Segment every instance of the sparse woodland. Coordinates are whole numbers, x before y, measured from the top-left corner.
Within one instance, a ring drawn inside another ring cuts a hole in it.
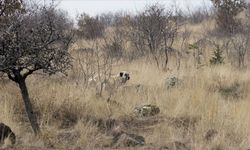
[[[250,4],[243,0],[211,0],[213,8],[204,7],[188,12],[184,12],[177,7],[168,7],[159,3],[147,6],[135,15],[124,12],[98,14],[94,17],[84,13],[78,16],[76,22],[54,4],[39,5],[20,0],[0,0],[0,122],[9,126],[15,135],[15,144],[0,136],[0,149],[32,150],[37,149],[146,149],[159,150],[169,149],[178,150],[221,150],[250,149],[250,34]],[[113,84],[113,77],[121,71],[127,71],[130,75],[130,79],[122,85]]]

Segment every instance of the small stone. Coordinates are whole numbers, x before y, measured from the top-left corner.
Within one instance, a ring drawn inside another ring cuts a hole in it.
[[[136,107],[134,110],[134,112],[137,116],[144,117],[154,116],[160,113],[160,111],[159,107],[155,106],[157,105],[152,105],[148,104],[150,105],[144,105],[140,107]]]
[[[165,80],[165,84],[167,88],[168,89],[172,88],[176,86],[180,83],[180,80],[176,77],[169,77]]]

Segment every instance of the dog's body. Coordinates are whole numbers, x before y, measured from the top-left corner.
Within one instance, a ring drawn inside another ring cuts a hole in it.
[[[104,76],[100,75],[96,75],[92,78],[90,78],[88,83],[90,87],[96,87],[96,92],[100,94],[103,92],[101,91],[108,91],[109,93],[113,93],[114,91],[115,90],[126,83],[129,79],[130,81],[130,76],[128,72],[126,71],[122,71],[116,75],[111,76],[108,78]]]
[[[0,143],[5,142],[3,141],[7,138],[9,138],[12,144],[15,144],[16,140],[16,137],[14,133],[11,129],[9,129],[11,128],[6,125],[2,123],[0,123]]]
[[[130,78],[130,76],[128,72],[126,71],[121,71],[119,74],[108,77],[110,78],[106,77],[107,78],[103,77],[105,75],[96,75],[89,79],[88,82],[89,85],[93,85],[98,83],[99,82],[107,83],[109,82],[111,84],[118,84],[118,85],[120,84],[121,85],[126,83]]]

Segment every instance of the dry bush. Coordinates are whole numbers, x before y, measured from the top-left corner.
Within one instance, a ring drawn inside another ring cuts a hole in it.
[[[132,39],[130,39],[137,43],[134,43],[138,49],[142,48],[146,48],[144,53],[149,54],[148,56],[150,56],[155,63],[158,68],[162,68],[166,70],[168,62],[169,57],[168,56],[169,51],[173,51],[173,45],[177,32],[178,26],[177,22],[177,18],[173,16],[174,10],[168,10],[164,8],[164,6],[157,4],[154,5],[146,7],[144,11],[137,15],[131,25],[133,29],[132,32]]]
[[[99,17],[97,15],[95,18],[90,16],[89,15],[84,13],[83,15],[82,13],[78,20],[78,24],[79,28],[77,32],[76,30],[78,36],[81,37],[91,40],[93,40],[95,39],[103,36],[105,29],[105,27],[103,23],[101,22]]]
[[[241,20],[238,19],[237,16],[239,13],[243,11],[246,7],[246,1],[244,0],[212,0],[214,6],[216,10],[216,20],[219,30],[223,31],[226,34],[233,34],[240,31],[241,29]]]
[[[190,22],[193,24],[197,24],[203,22],[205,20],[210,19],[208,18],[212,16],[211,13],[212,12],[211,8],[209,9],[210,8],[206,8],[206,6],[202,6],[204,7],[200,7],[198,8],[194,11],[193,12],[189,11],[189,16],[186,17],[189,21]]]

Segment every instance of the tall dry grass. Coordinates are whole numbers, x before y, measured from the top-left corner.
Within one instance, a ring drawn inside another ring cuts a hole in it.
[[[85,121],[86,117],[104,118],[112,118],[116,119],[133,116],[133,107],[145,104],[154,104],[160,107],[161,111],[159,117],[168,118],[178,118],[182,117],[191,118],[199,118],[195,128],[185,131],[182,129],[164,122],[156,124],[147,130],[139,130],[138,133],[145,136],[147,143],[152,143],[155,145],[162,145],[168,141],[177,140],[187,142],[191,144],[193,149],[209,149],[215,147],[224,147],[221,149],[243,149],[248,148],[250,143],[249,138],[250,128],[249,124],[250,106],[249,96],[250,88],[250,82],[249,71],[241,71],[228,67],[223,66],[219,67],[207,67],[203,69],[190,69],[180,72],[165,73],[158,70],[151,65],[138,62],[134,62],[114,69],[132,70],[131,79],[128,83],[128,89],[115,93],[112,99],[120,105],[114,105],[107,103],[104,99],[94,97],[94,91],[88,91],[82,92],[81,83],[75,85],[73,81],[66,79],[46,78],[34,76],[28,80],[28,86],[33,103],[38,113],[40,122],[44,133],[44,140],[31,138],[32,134],[23,109],[22,100],[17,87],[12,82],[1,83],[1,91],[0,120],[10,126],[18,136],[18,143],[23,146],[45,148],[51,146],[59,149],[74,146],[87,147],[90,149],[97,147],[110,140],[108,136],[98,130],[95,125]],[[183,82],[178,87],[168,90],[164,86],[164,79],[169,76],[178,76]],[[239,91],[231,91],[236,92],[239,96],[232,98],[229,90],[229,97],[221,93],[220,89],[232,86],[236,81],[239,85]],[[218,136],[211,143],[207,143],[204,139],[204,135],[210,129],[214,129],[218,131]],[[140,83],[142,89],[137,92],[133,87]]]
[[[113,74],[125,69],[130,72],[131,78],[124,89],[119,89],[112,95],[111,101],[115,103],[108,103],[105,97],[96,97],[94,89],[86,89],[80,72],[78,76],[71,74],[67,77],[57,76],[50,77],[38,75],[31,76],[27,81],[28,87],[43,133],[42,137],[34,137],[29,124],[24,110],[21,96],[17,85],[7,80],[2,80],[0,84],[0,122],[3,122],[10,126],[17,135],[17,144],[11,148],[16,149],[110,149],[109,145],[112,140],[111,136],[104,130],[98,126],[98,120],[103,120],[114,119],[118,121],[125,120],[131,123],[129,127],[124,127],[124,130],[144,136],[146,140],[146,145],[142,147],[138,147],[135,149],[155,149],[171,141],[180,141],[187,144],[193,149],[245,149],[250,148],[250,109],[250,73],[249,69],[239,70],[227,64],[219,66],[204,66],[198,69],[192,64],[191,55],[190,58],[185,59],[180,70],[175,70],[175,64],[172,57],[169,68],[172,68],[166,72],[157,69],[154,64],[148,63],[142,59],[113,66]],[[133,109],[144,104],[154,104],[160,107],[161,113],[154,118],[160,120],[156,123],[150,124],[150,118],[139,126],[133,123],[134,118]],[[171,89],[167,89],[165,85],[165,78],[175,76],[181,80],[181,84]],[[206,132],[212,129],[216,130],[218,134],[210,141],[205,140]],[[201,26],[197,27],[188,27],[192,30],[201,30]],[[79,72],[79,68],[75,66],[73,72]]]

